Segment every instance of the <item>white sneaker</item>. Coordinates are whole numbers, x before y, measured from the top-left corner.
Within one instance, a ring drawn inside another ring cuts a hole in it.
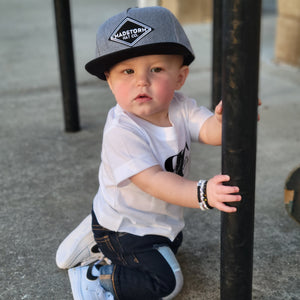
[[[56,263],[59,268],[64,269],[68,269],[76,266],[80,264],[82,266],[87,265],[98,260],[103,260],[104,256],[102,252],[100,252],[94,239],[92,231],[92,222],[91,213],[63,240],[63,241],[58,248],[56,255]],[[109,263],[109,261],[106,262]]]
[[[101,285],[99,277],[93,276],[91,272],[93,265],[89,266],[83,266],[72,268],[68,270],[69,278],[73,295],[74,300],[114,300],[113,296],[110,292],[106,292]]]

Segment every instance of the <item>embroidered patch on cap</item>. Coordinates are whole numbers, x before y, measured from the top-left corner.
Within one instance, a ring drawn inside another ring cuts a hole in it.
[[[131,18],[127,17],[122,22],[116,29],[113,33],[110,38],[111,41],[114,41],[131,47],[133,46],[140,40],[153,30],[154,29],[142,23]]]

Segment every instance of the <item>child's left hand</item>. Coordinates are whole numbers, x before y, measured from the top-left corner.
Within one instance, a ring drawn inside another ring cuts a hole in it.
[[[222,116],[223,110],[222,99],[215,108],[215,116],[218,122],[222,123]]]
[[[215,116],[218,122],[222,123],[222,116],[223,110],[222,99],[215,108]],[[258,105],[259,107],[262,103],[260,99],[258,99]],[[258,120],[257,118],[258,122],[260,119],[260,115],[258,112]]]

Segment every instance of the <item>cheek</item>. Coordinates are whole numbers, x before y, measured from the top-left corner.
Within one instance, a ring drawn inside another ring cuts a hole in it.
[[[170,101],[173,97],[175,88],[174,87],[173,83],[168,80],[160,80],[156,86],[155,91],[156,91],[156,95],[163,101],[167,101],[166,102]]]
[[[128,96],[129,88],[129,86],[125,84],[114,84],[111,89],[118,103],[120,101],[125,98],[124,97]]]

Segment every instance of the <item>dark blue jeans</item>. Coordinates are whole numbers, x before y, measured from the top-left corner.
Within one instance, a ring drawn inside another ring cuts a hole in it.
[[[113,266],[113,270],[111,276],[113,291],[116,300],[153,300],[160,299],[170,294],[174,290],[176,283],[174,274],[170,266],[161,254],[156,249],[161,246],[169,246],[175,255],[182,242],[182,233],[179,233],[173,242],[167,238],[162,236],[154,235],[137,236],[131,234],[111,231],[99,225],[93,211],[92,212],[92,227],[95,239],[99,248],[107,258],[111,259]]]

